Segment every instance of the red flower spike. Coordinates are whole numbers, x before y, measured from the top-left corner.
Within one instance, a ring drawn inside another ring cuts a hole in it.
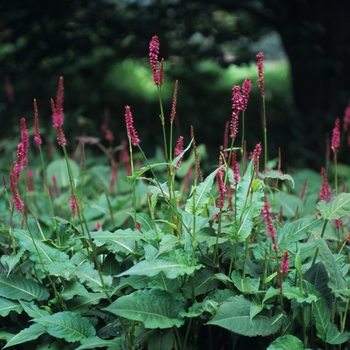
[[[62,128],[64,120],[63,104],[64,88],[63,81],[63,77],[61,76],[59,80],[59,83],[56,98],[56,102],[55,102],[51,99],[52,118],[53,126],[55,129],[57,133],[57,140],[59,145],[64,146],[66,145],[66,141],[64,133]]]
[[[237,135],[238,131],[238,122],[239,114],[242,109],[243,106],[242,101],[242,96],[240,90],[240,86],[234,86],[232,90],[233,91],[232,98],[232,116],[230,126],[230,138],[235,139]]]
[[[259,158],[262,151],[262,148],[260,143],[258,144],[257,144],[254,150],[251,154],[251,158],[255,159],[254,160],[254,167],[257,172],[259,168]]]
[[[223,178],[224,178],[224,169],[222,166],[216,174],[217,186],[217,188],[219,193],[219,197],[217,203],[217,207],[221,210],[224,206],[226,194],[226,189]]]
[[[258,85],[261,92],[261,97],[264,98],[265,98],[264,84],[264,69],[263,56],[264,58],[263,52],[261,52],[256,55],[256,56],[258,60],[257,67],[258,65]]]
[[[242,88],[242,109],[244,112],[247,108],[248,101],[250,92],[252,87],[251,79],[247,78],[243,83]]]
[[[275,227],[274,227],[272,219],[270,215],[272,211],[269,203],[265,195],[265,200],[264,205],[261,211],[262,218],[264,222],[266,225],[266,232],[267,236],[271,238],[273,247],[276,252],[278,252],[278,248],[276,240],[277,235]]]
[[[34,142],[37,147],[38,147],[42,144],[42,140],[40,135],[39,120],[38,115],[38,111],[36,99],[35,98],[33,102],[34,110]]]
[[[332,196],[332,191],[329,185],[326,175],[326,171],[324,167],[321,168],[322,184],[320,190],[319,200],[329,200]]]
[[[338,151],[340,144],[340,120],[338,117],[335,122],[335,126],[333,130],[331,145],[332,150],[336,153]]]
[[[170,122],[173,122],[175,118],[176,113],[177,99],[178,84],[178,80],[176,80],[175,83],[173,96],[172,107],[171,113]]]
[[[175,149],[175,158],[179,156],[183,151],[183,140],[184,140],[183,136],[180,136],[177,141]],[[178,162],[176,166],[179,168],[181,164],[182,160],[182,157],[181,157]]]
[[[10,174],[10,185],[13,196],[13,202],[17,210],[23,214],[24,212],[24,207],[23,203],[20,198],[16,186],[17,179],[15,177],[11,172]]]
[[[289,253],[286,251],[284,251],[281,263],[281,271],[283,275],[284,275],[288,274],[289,266]]]
[[[125,119],[126,123],[127,135],[129,140],[132,144],[134,146],[138,146],[140,142],[138,135],[135,128],[134,128],[132,115],[129,106],[125,106]]]
[[[71,191],[70,201],[71,213],[72,217],[76,217],[77,215],[77,205],[74,197],[72,192]]]
[[[350,124],[350,100],[349,103],[345,110],[343,122],[343,127],[344,131],[347,131]]]
[[[149,46],[149,55],[150,63],[152,71],[152,78],[155,85],[161,85],[161,80],[160,71],[158,67],[159,44],[159,41],[158,36],[153,36]]]

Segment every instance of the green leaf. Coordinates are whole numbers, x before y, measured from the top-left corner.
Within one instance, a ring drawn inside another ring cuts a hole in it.
[[[336,325],[331,323],[326,336],[326,342],[330,344],[335,345],[344,343],[349,339],[350,335],[348,332],[340,333]]]
[[[145,327],[150,329],[159,328],[170,328],[174,326],[179,327],[185,323],[183,317],[179,317],[180,313],[185,312],[182,303],[174,298],[172,294],[166,291],[157,289],[152,289],[148,290],[137,291],[129,295],[120,297],[104,310],[106,310],[116,315],[132,320],[143,322]]]
[[[193,140],[191,140],[187,147],[174,159],[173,158],[172,165],[174,168],[178,163],[180,160],[188,150],[191,147]]]
[[[293,178],[289,175],[287,174],[283,174],[281,171],[277,170],[269,170],[271,171],[266,171],[266,173],[260,174],[259,175],[262,179],[271,178],[273,179],[286,180],[290,181],[292,184],[292,188],[294,188],[294,182]]]
[[[313,303],[313,314],[316,320],[317,336],[324,341],[325,341],[328,329],[329,329],[331,323],[330,322],[330,309],[329,309],[326,301],[324,298],[320,297],[315,301]]]
[[[185,286],[183,288],[183,294],[185,298],[190,299],[194,293],[195,296],[207,293],[209,291],[217,287],[218,281],[213,274],[212,270],[209,268],[203,268],[194,275],[193,279],[189,279]]]
[[[285,281],[282,285],[282,295],[289,299],[294,299],[300,304],[305,302],[309,304],[316,301],[317,299],[316,295],[311,294],[307,296],[305,292],[303,291],[301,292],[299,287],[295,287],[290,285],[286,282]]]
[[[94,349],[103,347],[104,348],[109,348],[118,349],[120,348],[122,343],[122,339],[120,338],[116,338],[112,340],[105,340],[96,336],[82,341],[82,345],[75,349],[77,350]]]
[[[220,306],[216,315],[208,324],[211,324],[219,326],[239,334],[252,337],[257,336],[265,336],[276,333],[281,328],[282,320],[280,313],[272,317],[262,312],[251,320],[250,317],[251,302],[242,295],[230,299],[230,300]]]
[[[166,166],[169,164],[167,163],[153,163],[155,164],[148,165],[135,172],[131,175],[127,176],[127,180],[130,182],[132,182],[142,175],[146,172],[156,167],[161,166]]]
[[[186,262],[180,261],[170,261],[159,259],[148,261],[144,260],[138,263],[126,271],[118,275],[117,277],[128,275],[142,275],[150,277],[154,276],[161,272],[163,272],[167,278],[171,278],[170,279],[187,274],[188,275],[192,274],[194,271],[200,269],[203,265],[188,266]]]
[[[243,280],[240,273],[237,269],[232,273],[231,278],[236,288],[244,294],[254,294],[258,292],[259,290],[260,282],[260,278],[256,278],[246,277]]]
[[[16,345],[31,341],[32,340],[36,340],[38,337],[46,332],[45,327],[42,326],[37,324],[34,324],[29,327],[25,329],[24,329],[17,334],[12,337],[7,343],[5,347],[3,349]]]
[[[2,255],[1,258],[1,264],[6,267],[7,272],[7,276],[10,274],[13,269],[19,262],[25,251],[25,249],[21,248],[17,253],[16,255]]]
[[[193,195],[192,197],[188,198],[187,203],[186,201],[185,211],[191,215],[194,216],[200,215],[203,211],[211,198],[211,191],[214,179],[216,175],[220,168],[218,168],[207,176],[205,180],[198,185],[197,187],[192,189]]]
[[[57,186],[60,187],[66,187],[70,186],[70,182],[69,175],[67,168],[67,164],[65,159],[64,158],[62,159],[58,159],[53,161],[47,166],[46,170],[46,174],[47,182],[53,185],[52,176],[56,176]],[[80,168],[79,167],[73,160],[69,159],[68,160],[71,169],[73,178],[78,178],[80,172]]]
[[[350,209],[350,193],[341,193],[335,197],[328,203],[323,200],[318,203],[317,208],[321,215],[325,220],[329,220],[338,219],[349,215]]]
[[[147,349],[150,350],[172,350],[174,345],[174,341],[175,341],[173,332],[170,328],[166,330],[154,330],[150,335],[148,341],[148,345]]]
[[[322,258],[322,261],[328,273],[329,277],[329,282],[328,286],[332,289],[336,296],[338,296],[338,291],[341,290],[347,289],[345,280],[341,274],[334,257],[328,245],[324,239],[315,233],[313,233],[315,240],[316,245],[319,250],[319,254]]]
[[[7,316],[10,312],[10,311],[14,311],[18,313],[19,314],[21,313],[23,309],[22,309],[21,305],[17,302],[3,298],[0,297],[0,316],[3,317]]]
[[[287,223],[283,228],[279,229],[277,234],[278,244],[280,248],[288,247],[292,243],[297,242],[305,238],[309,235],[308,231],[312,229],[319,224],[322,220],[316,220],[313,218],[304,218],[291,222]]]
[[[41,309],[32,301],[30,302],[20,301],[21,306],[22,306],[24,311],[26,312],[29,317],[34,318],[38,318],[49,315],[50,314],[48,311]]]
[[[7,278],[6,275],[0,275],[0,296],[10,299],[18,300],[19,299],[29,301],[34,300],[38,300],[40,301],[48,299],[49,293],[46,288],[40,285],[33,280],[27,279],[21,276],[9,275]]]
[[[218,303],[217,301],[205,299],[203,302],[198,303],[194,303],[188,310],[188,312],[185,312],[181,313],[181,316],[190,318],[194,318],[197,317],[206,312],[211,314],[214,315],[217,309]]]
[[[208,227],[204,227],[196,233],[196,239],[198,243],[201,243],[205,242],[209,245],[207,246],[210,247],[214,245],[223,243],[230,239],[228,235],[218,235],[213,228]]]
[[[39,318],[34,319],[33,321],[45,327],[46,331],[52,336],[57,338],[64,339],[68,342],[82,341],[83,340],[95,336],[95,329],[89,321],[85,318],[76,313],[64,311],[65,312],[59,312],[55,314]]]
[[[290,334],[279,337],[271,343],[267,349],[268,350],[292,350],[290,349],[297,350],[304,350],[304,346],[302,341],[296,337],[292,335],[291,336]]]

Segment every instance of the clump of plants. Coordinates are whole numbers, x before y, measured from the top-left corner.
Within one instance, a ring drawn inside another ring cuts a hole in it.
[[[336,119],[330,146],[331,159],[319,175],[310,171],[299,172],[292,176],[281,172],[280,162],[268,158],[268,126],[265,103],[263,53],[257,54],[258,82],[262,98],[262,141],[252,150],[246,149],[244,113],[247,108],[252,82],[249,78],[232,90],[232,115],[225,128],[225,135],[216,168],[203,177],[200,163],[206,149],[196,143],[195,130],[191,128],[189,137],[181,136],[175,142],[173,132],[177,101],[178,81],[175,82],[172,108],[167,118],[162,106],[162,85],[164,78],[164,61],[158,62],[159,46],[158,36],[151,39],[149,53],[153,82],[159,94],[159,117],[163,132],[162,150],[151,160],[144,153],[129,105],[125,107],[126,139],[115,148],[113,134],[106,121],[102,128],[110,146],[93,137],[79,137],[75,152],[68,154],[63,126],[64,119],[63,106],[64,84],[61,76],[55,101],[51,101],[53,126],[56,132],[59,152],[48,154],[43,151],[38,108],[34,100],[34,152],[29,149],[29,134],[25,119],[21,119],[21,140],[17,147],[16,158],[8,173],[3,175],[3,194],[1,202],[0,315],[0,339],[4,349],[137,349],[161,350],[210,349],[347,349],[350,335],[348,322],[349,290],[349,231],[350,195],[347,190],[346,166],[337,164],[337,156],[350,122],[350,106],[346,110],[341,134],[340,120]],[[104,158],[91,158],[86,150],[98,146],[105,154]]]

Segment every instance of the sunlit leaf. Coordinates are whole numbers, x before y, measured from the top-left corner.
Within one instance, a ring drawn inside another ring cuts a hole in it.
[[[148,290],[137,291],[129,295],[120,297],[104,310],[106,310],[116,315],[132,320],[143,322],[145,327],[150,329],[159,328],[170,328],[174,326],[179,327],[184,324],[184,318],[179,316],[184,310],[182,303],[174,298],[172,294],[166,291],[157,289],[152,289]]]
[[[33,280],[20,276],[10,275],[7,278],[6,275],[0,275],[0,296],[10,299],[15,300],[24,300],[28,301],[33,300],[47,300],[49,296],[49,292],[47,290],[44,286],[40,285]]]
[[[78,350],[92,349],[101,348],[108,348],[119,349],[121,345],[122,341],[122,339],[120,338],[116,338],[112,340],[108,340],[102,339],[96,336],[82,341],[82,345],[81,345],[75,349]]]
[[[70,312],[59,312],[52,315],[34,319],[33,321],[42,326],[45,327],[47,333],[56,338],[64,339],[68,342],[82,341],[83,340],[95,336],[95,329],[89,321],[85,318],[76,313]]]
[[[243,279],[241,276],[240,272],[236,269],[231,275],[231,279],[232,279],[234,284],[238,290],[239,290],[244,294],[253,294],[258,292],[259,290],[260,282],[260,278],[252,278],[247,276]]]
[[[292,184],[292,188],[294,188],[294,182],[293,178],[289,175],[287,174],[283,174],[281,171],[277,170],[269,170],[262,174],[259,174],[259,178],[260,177],[263,179],[269,178],[273,179],[286,180],[290,181]]]
[[[350,211],[350,193],[341,193],[335,197],[329,202],[328,203],[324,200],[320,201],[317,206],[317,209],[320,213],[324,219],[329,220],[338,219],[344,216],[348,216]]]
[[[267,350],[292,350],[290,349],[297,350],[305,350],[304,345],[302,341],[298,338],[293,335],[289,334],[287,335],[281,336],[279,337],[275,340],[268,346]]]
[[[186,201],[185,211],[191,215],[196,216],[202,213],[209,201],[211,197],[211,191],[214,179],[216,175],[220,168],[218,168],[207,176],[205,180],[198,185],[197,187],[192,189],[192,197],[188,198],[187,203]]]
[[[0,297],[0,316],[3,317],[7,316],[10,312],[11,311],[17,312],[18,314],[22,312],[22,308],[19,302],[15,301],[9,300],[5,298]]]
[[[216,315],[208,324],[211,324],[219,326],[229,330],[232,332],[243,335],[252,337],[257,336],[265,336],[276,333],[281,328],[282,320],[279,313],[272,317],[262,312],[256,316],[251,321],[250,314],[251,302],[242,295],[240,295],[231,299],[220,306]]]
[[[346,342],[350,337],[350,333],[348,332],[340,333],[336,325],[332,323],[328,329],[328,331],[326,337],[326,342],[333,345],[342,344]]]
[[[49,312],[45,310],[38,307],[33,301],[29,302],[24,301],[20,301],[20,303],[23,308],[23,309],[27,314],[29,316],[32,318],[38,318],[49,315]]]
[[[69,174],[67,168],[67,164],[66,159],[57,159],[48,164],[46,171],[46,177],[48,183],[53,184],[52,176],[56,176],[57,187],[68,187],[70,184]],[[71,169],[73,178],[78,178],[80,171],[79,166],[72,160],[68,158],[69,165]]]

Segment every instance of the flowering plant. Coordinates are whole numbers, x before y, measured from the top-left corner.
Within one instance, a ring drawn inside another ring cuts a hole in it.
[[[21,140],[17,149],[17,158],[10,171],[10,192],[7,187],[7,176],[2,177],[9,210],[2,207],[0,289],[1,340],[5,348],[14,348],[21,343],[32,349],[37,347],[73,349],[234,349],[244,348],[291,349],[319,348],[332,349],[348,342],[347,319],[349,300],[349,259],[347,250],[350,204],[350,196],[345,187],[339,191],[336,170],[333,191],[324,167],[320,175],[309,172],[307,176],[296,173],[294,177],[271,168],[267,152],[267,127],[262,53],[258,54],[258,82],[263,100],[263,147],[259,142],[248,158],[244,133],[244,113],[247,108],[252,82],[248,79],[233,88],[231,120],[227,124],[218,166],[203,178],[201,167],[201,145],[196,144],[195,131],[192,126],[189,139],[182,135],[173,147],[173,125],[176,115],[178,81],[175,85],[169,120],[165,117],[161,98],[165,64],[157,62],[160,48],[158,36],[151,39],[149,55],[153,81],[159,94],[161,124],[163,128],[164,152],[162,159],[152,162],[145,156],[130,105],[125,107],[126,136],[129,144],[124,140],[117,148],[105,148],[97,138],[80,137],[78,150],[70,157],[66,149],[67,141],[63,131],[63,77],[59,81],[56,102],[51,101],[53,125],[57,133],[57,142],[65,157],[52,160],[46,165],[42,151],[38,107],[34,101],[34,141],[42,162],[35,171],[22,175],[31,162],[28,158],[29,138],[25,119],[21,119]],[[85,145],[99,146],[108,158],[108,166],[85,158]],[[337,118],[332,138],[333,164],[337,168],[336,155],[341,143],[340,122]],[[103,129],[111,146],[115,138],[105,123]],[[239,125],[242,129],[242,140],[237,142]],[[317,181],[306,181],[313,175]],[[263,167],[260,159],[264,155]]]

